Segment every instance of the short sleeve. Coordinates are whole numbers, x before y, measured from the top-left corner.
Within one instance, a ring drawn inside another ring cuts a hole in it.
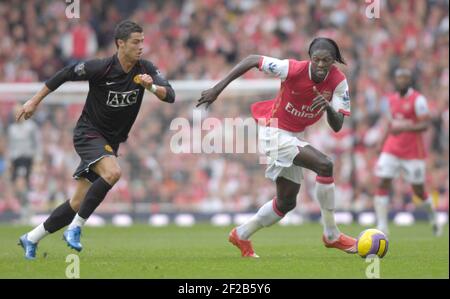
[[[156,66],[151,62],[146,60],[144,63],[145,63],[145,66],[146,70],[148,73],[152,78],[155,84],[161,86],[170,86],[170,84],[168,81]]]
[[[95,81],[104,70],[105,68],[105,60],[99,60],[95,59],[70,65],[65,67],[59,71],[45,82],[46,86],[51,90],[56,90],[59,86],[68,81]]]
[[[261,58],[259,62],[259,70],[264,72],[264,73],[280,78],[283,82],[287,78],[289,71],[289,61],[288,59],[280,60],[276,58],[264,56],[261,56]]]
[[[349,116],[351,114],[350,109],[350,99],[348,86],[347,81],[345,78],[344,80],[339,83],[336,87],[333,93],[332,101],[331,102],[333,109],[345,115],[345,116]]]
[[[92,80],[98,77],[104,71],[105,67],[105,60],[94,59],[83,62],[76,63],[72,68],[69,69],[70,77],[70,81],[79,81]]]
[[[422,95],[420,95],[416,98],[415,103],[415,113],[417,117],[421,117],[428,116],[430,112],[429,111],[429,110],[426,98]]]

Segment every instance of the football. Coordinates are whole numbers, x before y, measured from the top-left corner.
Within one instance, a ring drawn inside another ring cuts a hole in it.
[[[357,251],[360,256],[364,258],[370,255],[375,254],[381,258],[385,256],[388,250],[388,244],[389,244],[387,236],[381,231],[376,229],[367,229],[360,233],[357,240]]]

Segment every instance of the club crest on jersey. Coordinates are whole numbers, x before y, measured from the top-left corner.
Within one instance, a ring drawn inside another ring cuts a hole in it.
[[[113,150],[112,147],[108,144],[104,146],[104,147],[107,152],[111,152],[112,154]]]
[[[132,105],[136,103],[139,93],[139,89],[135,89],[133,90],[124,92],[110,91],[109,91],[107,100],[106,105],[112,107],[124,107]]]

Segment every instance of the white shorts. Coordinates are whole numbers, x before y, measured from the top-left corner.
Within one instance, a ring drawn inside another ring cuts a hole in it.
[[[418,159],[412,160],[407,160],[401,159],[391,154],[383,152],[380,156],[377,162],[375,169],[375,176],[382,178],[396,178],[403,170],[404,178],[407,182],[415,185],[419,184],[423,184],[425,181],[425,177],[426,165],[425,160]]]
[[[300,151],[299,148],[306,146],[308,143],[299,138],[303,138],[303,132],[297,133],[289,132],[278,128],[272,127],[259,126],[258,135],[260,151],[266,155],[267,159],[267,167],[265,173],[266,178],[268,178],[274,181],[279,177],[283,177],[298,184],[300,184],[303,178],[302,168],[293,164],[293,160]]]

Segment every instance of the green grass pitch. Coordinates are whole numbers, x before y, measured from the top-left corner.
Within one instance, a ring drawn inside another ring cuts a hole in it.
[[[237,249],[226,240],[231,227],[218,227],[202,224],[187,228],[171,226],[158,228],[145,225],[139,225],[123,228],[109,226],[100,228],[85,228],[82,235],[83,250],[80,254],[80,278],[276,278],[366,278],[365,274],[368,263],[357,255],[350,255],[334,249],[326,249],[321,242],[321,228],[319,224],[307,224],[300,226],[276,226],[261,230],[253,238],[254,250],[262,257],[258,259],[242,259]],[[391,225],[391,233],[388,253],[380,262],[380,278],[449,278],[449,237],[448,226],[445,227],[443,236],[439,238],[433,237],[429,226],[423,222],[410,227],[398,227]],[[23,250],[16,244],[19,236],[28,230],[28,227],[17,227],[2,225],[0,229],[0,278],[66,278],[66,256],[76,252],[69,249],[61,239],[62,231],[50,235],[39,244],[36,261],[28,261],[23,258]],[[358,225],[342,226],[341,230],[356,237],[364,228]]]

